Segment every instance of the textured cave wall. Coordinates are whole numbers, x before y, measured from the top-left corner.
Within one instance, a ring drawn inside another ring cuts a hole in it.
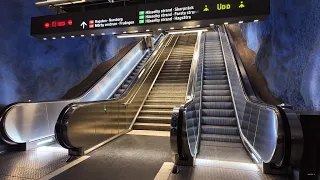
[[[47,15],[53,13],[45,7],[39,8],[34,5],[36,0],[10,0],[1,2],[0,11],[0,60],[1,64],[0,69],[0,104],[5,105],[19,101],[25,101],[30,100],[35,101],[56,100],[63,96],[68,90],[83,80],[97,65],[114,56],[121,48],[136,40],[132,39],[117,39],[113,36],[92,37],[43,41],[30,36],[30,18],[33,16]]]
[[[267,21],[256,23],[251,23],[240,25],[244,36],[248,43],[248,47],[257,53],[257,57],[255,62],[258,69],[266,79],[268,83],[268,87],[275,97],[279,98],[284,102],[293,105],[294,108],[300,110],[320,110],[320,98],[319,94],[320,86],[320,7],[320,0],[314,0],[302,1],[300,0],[271,0],[271,14]]]

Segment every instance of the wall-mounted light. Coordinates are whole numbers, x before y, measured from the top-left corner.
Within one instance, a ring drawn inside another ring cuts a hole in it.
[[[241,24],[245,21],[239,21],[240,25]]]
[[[254,22],[259,22],[259,20],[254,20]]]

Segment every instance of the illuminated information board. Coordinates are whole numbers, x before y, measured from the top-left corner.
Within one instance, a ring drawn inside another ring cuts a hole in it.
[[[162,3],[154,3],[104,9],[97,10],[93,11],[62,14],[38,17],[33,17],[31,23],[31,35],[38,37],[52,36],[67,33],[83,34],[93,32],[99,30],[104,30],[131,27],[147,27],[152,25],[176,23],[190,21],[197,21],[221,19],[237,20],[242,20],[241,18],[246,17],[267,16],[270,12],[270,0],[204,0],[186,0],[184,1],[165,1]]]

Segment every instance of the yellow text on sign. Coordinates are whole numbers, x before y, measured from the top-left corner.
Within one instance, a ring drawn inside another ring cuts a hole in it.
[[[217,4],[217,10],[219,10],[219,11],[231,9],[231,5],[229,4],[225,4],[219,3],[221,4]]]

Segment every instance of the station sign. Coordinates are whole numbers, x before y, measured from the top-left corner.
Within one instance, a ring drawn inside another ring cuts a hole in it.
[[[129,27],[137,27],[154,25],[159,24],[166,24],[190,21],[197,21],[217,19],[243,17],[270,15],[270,0],[187,0],[184,1],[165,1],[162,3],[153,3],[111,8],[95,10],[93,11],[70,13],[37,17],[33,17],[31,21],[31,35],[41,37],[52,34],[59,34],[71,32],[88,32],[92,30]]]

